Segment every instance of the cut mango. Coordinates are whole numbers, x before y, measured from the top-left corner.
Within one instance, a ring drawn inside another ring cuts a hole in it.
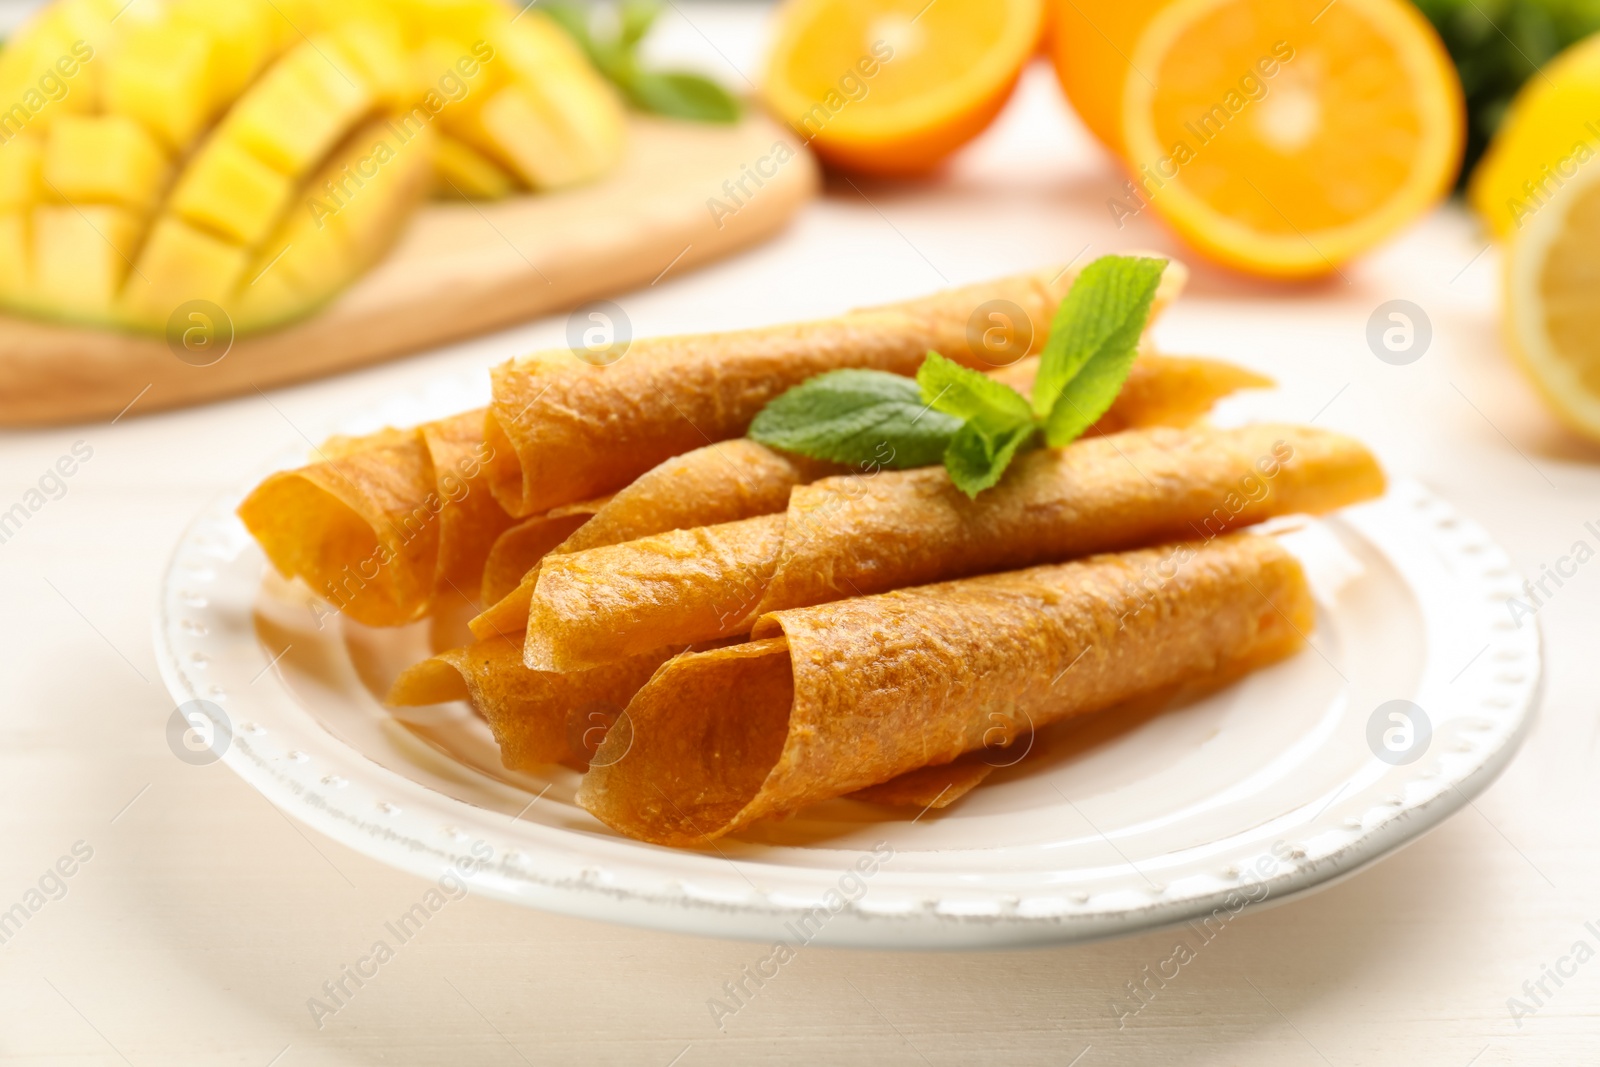
[[[363,80],[375,99],[386,108],[396,107],[414,98],[417,93],[415,73],[398,27],[391,22],[360,22],[345,26],[335,40],[334,64]]]
[[[168,171],[167,158],[159,143],[136,121],[119,115],[90,117],[66,116],[52,126],[44,152],[43,179],[49,192],[72,203],[116,203],[143,211],[151,207],[164,190]]]
[[[492,161],[464,143],[453,138],[441,136],[438,143],[435,164],[435,195],[468,199],[497,199],[510,195],[515,186],[515,179]]]
[[[176,307],[197,299],[220,304],[240,329],[266,329],[322,306],[384,255],[427,193],[489,199],[588,180],[610,168],[620,153],[624,129],[620,100],[571,39],[544,15],[497,0],[55,0],[20,27],[0,54],[0,307],[84,323],[160,332]]]
[[[287,54],[245,95],[224,120],[220,133],[280,172],[291,176],[303,174],[322,158],[372,103],[371,90],[348,73],[333,67],[310,41]]]
[[[29,287],[31,254],[28,237],[28,216],[21,210],[0,211],[0,289],[22,291]]]
[[[136,272],[129,278],[123,298],[124,308],[134,319],[152,329],[161,327],[176,308],[192,300],[205,300],[224,305],[237,288],[250,260],[248,250],[170,217],[156,223],[138,259]]]
[[[174,150],[185,148],[209,120],[215,106],[216,82],[213,65],[213,40],[198,27],[180,24],[163,24],[144,27],[122,40],[113,51],[101,87],[107,110],[136,120],[158,135]]]
[[[231,101],[249,85],[278,50],[274,23],[282,20],[265,0],[174,0],[171,6],[172,16],[176,23],[196,28],[208,36],[213,50],[212,87],[216,101]]]
[[[261,329],[324,303],[384,255],[399,232],[399,223],[427,193],[434,159],[434,132],[428,127],[404,140],[388,120],[378,120],[361,127],[306,185],[304,208],[292,208],[274,235],[263,246],[231,310],[238,329]]]
[[[34,294],[45,307],[65,310],[98,321],[113,321],[113,307],[122,282],[128,272],[144,226],[139,214],[124,208],[100,205],[51,205],[35,208],[33,215],[33,240]]]
[[[40,199],[40,175],[44,146],[42,138],[32,132],[26,132],[13,138],[0,147],[0,211],[26,207]]]
[[[169,210],[191,222],[216,231],[243,245],[253,245],[265,238],[294,191],[294,181],[226,138],[215,138],[200,152],[183,176],[173,194]]]

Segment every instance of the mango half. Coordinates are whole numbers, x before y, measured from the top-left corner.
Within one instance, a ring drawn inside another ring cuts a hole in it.
[[[625,128],[620,99],[562,30],[540,13],[482,0],[55,0],[23,27],[0,53],[0,305],[11,311],[115,329],[162,333],[183,307],[201,299],[222,307],[237,333],[268,328],[302,317],[330,300],[382,257],[427,195],[489,199],[592,181],[614,167],[623,149]]]

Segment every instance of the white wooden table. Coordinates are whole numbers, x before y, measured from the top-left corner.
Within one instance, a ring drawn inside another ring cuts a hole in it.
[[[1076,948],[995,954],[923,955],[808,948],[719,1032],[706,1005],[756,948],[551,916],[469,896],[443,911],[319,1030],[306,1002],[417,900],[425,885],[292,824],[220,764],[198,769],[175,760],[163,736],[172,703],[158,681],[150,640],[159,574],[189,516],[264,459],[386,394],[561,340],[559,318],[373,371],[186,412],[50,431],[0,435],[0,512],[21,500],[74,444],[93,453],[0,549],[0,640],[6,677],[0,732],[0,910],[32,900],[41,906],[0,945],[0,1063],[169,1065],[696,1063],[1436,1065],[1577,1064],[1600,1056],[1600,920],[1600,598],[1600,563],[1584,564],[1538,612],[1549,663],[1541,718],[1518,760],[1486,794],[1424,840],[1341,885],[1273,909],[1246,912],[1208,946],[1180,930]],[[1509,365],[1498,335],[1498,258],[1464,214],[1449,208],[1329,283],[1276,289],[1197,267],[1192,292],[1158,329],[1170,350],[1226,355],[1277,375],[1282,390],[1249,400],[1248,411],[1347,429],[1375,444],[1394,473],[1418,477],[1486,526],[1529,574],[1600,536],[1600,451],[1561,433]],[[1120,178],[1067,114],[1042,68],[991,132],[938,181],[912,188],[841,182],[790,231],[755,254],[619,297],[639,334],[731,327],[820,314],[1097,251],[1174,245],[1147,217],[1118,232],[1105,207]],[[668,17],[661,47],[753,73],[759,64],[760,10],[688,4]],[[1373,308],[1399,297],[1423,306],[1434,328],[1429,351],[1407,367],[1378,361],[1363,338]],[[1114,1006],[1186,937],[1198,956],[1120,1027]],[[1513,1019],[1509,997],[1537,1010]]]

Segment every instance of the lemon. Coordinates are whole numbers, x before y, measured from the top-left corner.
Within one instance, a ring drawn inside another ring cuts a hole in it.
[[[1595,35],[1569,48],[1527,82],[1517,95],[1469,186],[1469,200],[1497,237],[1504,239],[1525,226],[1600,153],[1600,35]]]
[[[1549,402],[1573,429],[1600,442],[1600,299],[1595,299],[1600,290],[1600,160],[1581,167],[1514,231],[1506,260],[1506,326],[1510,348]]]

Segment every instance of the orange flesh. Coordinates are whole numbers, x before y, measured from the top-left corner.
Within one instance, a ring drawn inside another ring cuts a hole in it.
[[[1419,116],[1410,105],[1409,86],[1394,84],[1393,72],[1404,67],[1404,58],[1357,13],[1331,6],[1316,23],[1316,49],[1294,48],[1321,2],[1262,6],[1231,3],[1200,16],[1184,37],[1206,42],[1206,48],[1172,48],[1152,78],[1158,87],[1153,112],[1160,143],[1187,146],[1195,157],[1180,166],[1187,189],[1254,230],[1277,235],[1342,227],[1370,216],[1404,185],[1424,140]]]

